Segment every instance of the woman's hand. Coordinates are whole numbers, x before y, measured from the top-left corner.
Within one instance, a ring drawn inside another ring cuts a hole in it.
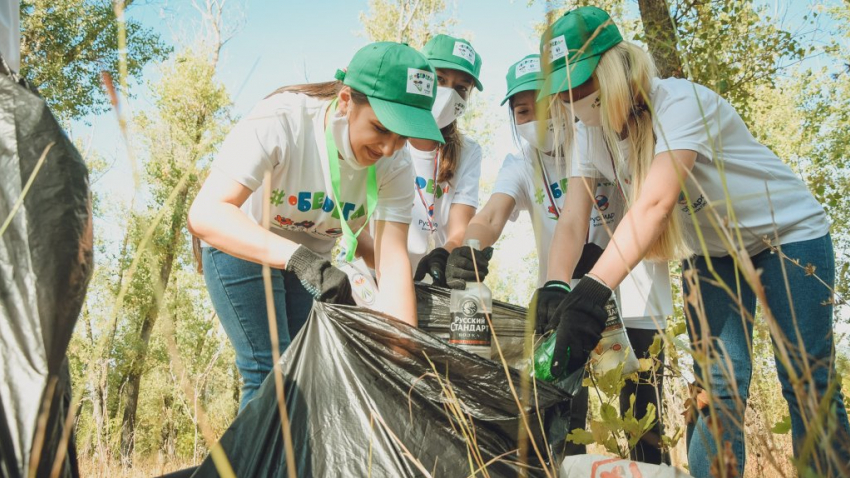
[[[293,273],[311,294],[319,301],[344,305],[356,305],[352,295],[350,283],[347,274],[332,265],[328,260],[303,246],[299,246],[287,263],[286,270]]]
[[[420,281],[425,278],[426,274],[431,276],[434,285],[441,287],[447,287],[446,282],[446,265],[449,257],[449,253],[445,248],[437,247],[419,260],[414,276],[414,281]]]

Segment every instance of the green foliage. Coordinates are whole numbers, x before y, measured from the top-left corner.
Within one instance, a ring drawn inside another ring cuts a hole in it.
[[[454,18],[445,14],[445,0],[369,0],[369,13],[360,13],[360,20],[364,27],[364,35],[372,41],[393,41],[407,43],[415,49],[421,49],[432,35],[440,33],[446,33],[449,28],[457,22]]]
[[[79,368],[80,381],[91,398],[91,405],[81,410],[79,430],[90,451],[112,455],[135,449],[135,454],[149,456],[159,452],[197,459],[207,451],[200,431],[199,410],[207,410],[205,426],[220,434],[235,415],[239,380],[232,367],[233,353],[212,312],[203,279],[197,274],[186,228],[187,210],[199,188],[211,158],[232,123],[230,96],[215,78],[217,51],[200,46],[184,49],[159,66],[159,80],[149,85],[154,109],[141,112],[133,119],[134,145],[144,165],[142,203],[129,210],[115,204],[98,211],[102,219],[119,221],[126,226],[123,244],[104,245],[105,256],[100,256],[98,278],[90,289],[86,305],[87,341],[74,340],[70,355]],[[110,321],[120,290],[127,289],[114,324]],[[89,356],[99,357],[104,365],[94,370]],[[129,264],[136,262],[132,276]],[[100,167],[95,157],[90,163]]]
[[[718,92],[734,105],[741,115],[749,124],[751,104],[756,98],[756,90],[763,85],[773,86],[778,74],[786,65],[800,60],[813,50],[812,46],[805,46],[797,36],[782,27],[780,23],[769,16],[767,5],[757,6],[753,0],[726,0],[710,2],[695,2],[688,0],[679,0],[672,3],[673,16],[678,28],[680,55],[685,62],[689,78]]]
[[[110,103],[101,84],[101,72],[106,71],[118,79],[118,34],[115,11],[111,0],[22,0],[20,12],[21,24],[21,72],[39,91],[46,99],[55,115],[65,120],[79,119],[89,114],[105,111]],[[137,77],[148,63],[164,59],[170,50],[151,29],[143,27],[137,20],[125,21],[128,45],[127,58],[127,72],[130,77]],[[128,6],[133,2],[129,0],[124,2]]]
[[[590,373],[584,380],[583,386],[591,387],[596,391],[599,402],[598,414],[594,414],[589,422],[590,432],[579,428],[573,430],[567,435],[567,440],[577,444],[587,445],[596,444],[603,446],[610,453],[615,454],[623,458],[628,458],[630,452],[647,432],[651,431],[657,421],[656,405],[649,404],[645,413],[641,418],[637,418],[634,413],[635,395],[630,395],[630,407],[620,413],[615,403],[619,401],[620,392],[627,382],[623,372],[624,363],[615,368],[601,374]],[[632,380],[637,380],[636,374],[628,378]]]

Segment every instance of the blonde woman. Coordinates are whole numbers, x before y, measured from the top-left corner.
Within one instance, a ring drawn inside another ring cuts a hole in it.
[[[689,332],[695,351],[707,353],[706,360],[694,361],[698,384],[708,391],[712,401],[688,430],[690,472],[697,477],[708,477],[719,447],[729,441],[740,477],[744,475],[745,449],[742,424],[752,370],[752,320],[757,302],[751,279],[764,289],[766,302],[761,304],[776,331],[772,339],[788,351],[790,361],[777,352],[778,374],[790,412],[795,454],[804,460],[799,464],[823,474],[845,473],[848,460],[848,420],[834,365],[832,286],[834,281],[834,257],[826,214],[802,181],[767,148],[754,139],[733,107],[711,90],[683,79],[658,79],[651,58],[642,48],[625,41],[607,13],[595,7],[583,7],[568,12],[545,32],[540,46],[549,71],[541,96],[552,98],[557,111],[578,121],[567,132],[567,162],[578,175],[569,181],[565,210],[560,217],[549,258],[548,279],[569,281],[584,245],[593,201],[588,193],[598,176],[615,181],[627,201],[628,210],[598,262],[555,307],[538,308],[539,320],[559,321],[552,373],[557,376],[584,366],[589,352],[599,341],[605,320],[604,304],[624,278],[642,259],[683,260],[683,281]],[[832,426],[817,421],[811,407],[827,402]],[[745,274],[751,265],[761,275]],[[800,267],[784,258],[799,260]]]
[[[537,111],[547,106],[536,99],[545,80],[540,64],[540,54],[531,54],[509,67],[506,77],[507,93],[501,103],[507,103],[511,127],[518,149],[505,157],[489,200],[470,222],[464,239],[478,239],[484,250],[471,252],[477,256],[485,254],[497,242],[509,220],[515,221],[522,210],[529,213],[539,259],[538,284],[555,296],[566,296],[571,284],[556,280],[547,281],[548,256],[559,216],[566,207],[565,193],[570,174],[558,164],[558,151],[564,147],[556,141],[555,129],[564,129],[563,121],[556,122],[547,112]],[[613,181],[602,180],[595,183],[594,200],[597,206],[589,216],[589,232],[580,261],[572,277],[580,277],[591,268],[609,242],[610,232],[622,218],[623,205]],[[586,453],[586,447],[566,442],[569,431],[586,424],[589,390],[585,387],[568,403],[559,408],[560,416],[569,421],[563,427],[553,426],[547,440],[554,453],[559,456]],[[628,380],[620,394],[621,411],[628,410],[634,397],[634,415],[639,418],[645,415],[649,403],[657,407],[664,387],[661,378],[650,384],[651,372],[644,372],[634,381]],[[638,357],[646,356],[659,327],[664,327],[664,321],[645,314],[624,314],[624,321],[631,346]],[[484,280],[489,271],[476,260],[476,264],[458,255],[465,249],[470,256],[468,246],[452,251],[446,273],[449,287],[464,288],[467,281]],[[636,445],[631,454],[632,459],[649,463],[660,463],[667,460],[659,446],[662,424],[660,420]],[[535,328],[538,334],[550,334],[556,325],[537,321]],[[649,278],[640,281],[642,286],[656,287]],[[668,285],[664,302],[670,306],[670,294]],[[647,310],[638,305],[632,309]]]

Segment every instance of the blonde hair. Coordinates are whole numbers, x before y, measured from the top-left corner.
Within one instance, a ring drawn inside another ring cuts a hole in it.
[[[625,198],[627,208],[638,199],[655,155],[656,138],[653,131],[652,111],[649,96],[652,80],[657,77],[657,71],[651,56],[639,46],[623,41],[604,53],[601,57],[593,75],[598,84],[601,103],[602,137],[586,138],[593,145],[604,144],[612,158],[617,178],[622,182],[624,166],[631,172],[631,185],[629,197]],[[645,257],[651,260],[680,260],[694,255],[688,244],[680,215],[675,208],[668,217],[664,228],[655,243],[651,245]],[[574,128],[568,126],[565,130],[565,160],[569,172],[574,149]],[[566,117],[571,113],[553,94],[556,115]],[[622,137],[628,144],[628,165],[618,145]]]

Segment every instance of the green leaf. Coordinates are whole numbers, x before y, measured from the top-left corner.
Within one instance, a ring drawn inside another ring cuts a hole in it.
[[[645,372],[649,371],[653,369],[655,360],[651,358],[642,358],[638,359],[639,365],[639,372]]]
[[[625,383],[622,373],[625,364],[621,363],[616,367],[598,376],[596,384],[598,389],[607,397],[611,397],[618,396]]]
[[[567,435],[566,440],[569,442],[580,445],[589,445],[595,443],[594,437],[592,433],[580,428],[576,428],[571,432]]]
[[[656,334],[653,339],[653,341],[648,350],[650,357],[654,358],[658,356],[661,351],[661,343],[662,343],[660,334]]]
[[[782,420],[778,422],[772,427],[771,432],[775,434],[783,435],[788,433],[791,429],[791,420],[790,416],[785,416]]]

